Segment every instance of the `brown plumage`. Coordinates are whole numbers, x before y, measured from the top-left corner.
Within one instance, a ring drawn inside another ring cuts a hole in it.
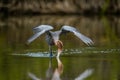
[[[58,48],[58,52],[57,57],[59,57],[59,56],[62,52],[63,48],[63,44],[62,41],[59,40],[55,42],[55,44]]]
[[[62,41],[58,40],[56,43],[56,47],[57,45],[58,49],[62,50],[63,46],[63,45]]]

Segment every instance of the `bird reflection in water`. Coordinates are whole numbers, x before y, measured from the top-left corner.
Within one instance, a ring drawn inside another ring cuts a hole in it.
[[[55,68],[55,70],[52,72],[51,68],[52,66],[51,66],[51,61],[49,65],[49,69],[48,69],[46,74],[47,74],[47,79],[46,80],[62,80],[60,79],[60,76],[63,73],[63,65],[60,59],[59,59],[59,57],[56,58],[58,65],[57,65],[57,68]],[[51,74],[52,73],[52,74]]]
[[[59,57],[62,50],[63,44],[61,40],[59,39],[60,35],[65,34],[69,32],[71,32],[77,37],[82,40],[85,44],[90,45],[94,44],[93,43],[93,41],[89,38],[81,33],[75,28],[71,26],[66,26],[68,25],[62,26],[62,28],[60,30],[56,31],[52,32],[54,31],[50,31],[54,28],[52,26],[48,25],[41,25],[39,26],[34,28],[33,30],[35,34],[31,37],[28,39],[27,44],[31,43],[33,41],[44,33],[46,33],[46,40],[49,46],[50,56],[51,58],[52,56],[52,46],[54,45],[58,47],[58,52],[57,57]]]
[[[28,72],[28,76],[33,80],[61,80],[60,76],[63,72],[63,65],[60,59],[58,58],[60,57],[56,57],[57,63],[58,64],[56,68],[54,70],[52,67],[52,58],[50,58],[49,62],[49,66],[46,72],[46,79],[44,79],[36,77],[36,75],[30,72]]]
[[[93,73],[93,69],[87,69],[77,77],[76,76],[75,80],[86,80],[84,79],[88,77]]]
[[[53,71],[52,62],[52,57],[49,61],[49,66],[46,72],[46,78],[44,79],[36,77],[36,75],[30,72],[28,72],[28,76],[33,80],[61,80],[61,77],[60,76],[63,72],[63,65],[60,59],[59,58],[59,57],[56,58],[58,65]],[[82,73],[81,73],[74,79],[72,80],[84,80],[91,75],[92,75],[92,74],[94,70],[92,69],[87,69]]]

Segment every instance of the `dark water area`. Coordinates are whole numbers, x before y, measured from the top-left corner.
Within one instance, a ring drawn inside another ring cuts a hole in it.
[[[42,15],[38,16],[11,16],[1,17],[0,20],[0,80],[119,80],[120,78],[120,58],[120,17],[112,16],[92,16],[66,15]],[[68,25],[73,26],[79,30],[80,32],[89,37],[94,41],[94,45],[90,46],[86,45],[75,36],[71,33],[64,35],[60,36],[60,40],[63,41],[64,47],[64,49],[59,59],[55,57],[57,53],[57,48],[53,46],[53,53],[54,57],[53,58],[49,58],[49,51],[47,43],[45,41],[45,34],[44,34],[29,45],[26,45],[26,42],[29,37],[33,35],[33,33],[32,29],[37,26],[42,24],[46,24],[50,25],[54,27],[54,31],[59,29],[64,25]]]

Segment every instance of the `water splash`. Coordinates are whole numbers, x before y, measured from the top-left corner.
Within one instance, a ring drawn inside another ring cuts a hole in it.
[[[99,53],[97,54],[102,53],[120,53],[120,49],[116,49],[112,48],[108,49],[109,48],[105,49],[95,48],[85,47],[87,48],[75,49],[65,49],[63,53],[63,55],[66,54],[76,54],[89,53]]]
[[[21,54],[15,53],[11,55],[17,56],[21,56],[32,57],[50,57],[50,54],[45,52],[26,52],[28,53]],[[52,57],[55,57],[55,55],[54,53]]]
[[[120,49],[110,48],[103,49],[97,48],[91,47],[93,48],[89,47],[85,47],[87,48],[72,49],[64,49],[61,55],[63,56],[66,55],[70,55],[79,54],[77,55],[85,53],[84,54],[86,53],[91,54],[95,53],[99,54],[103,54],[116,53],[120,53]],[[38,49],[37,51],[35,50],[27,50],[25,51],[21,52],[23,53],[17,52],[12,54],[12,55],[19,56],[33,57],[49,57],[50,56],[49,52],[45,51],[41,51],[41,53]],[[53,51],[53,56],[54,58],[57,54],[57,51]]]

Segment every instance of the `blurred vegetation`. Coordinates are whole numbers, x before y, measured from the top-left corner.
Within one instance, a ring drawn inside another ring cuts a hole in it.
[[[112,14],[119,14],[120,12],[120,0],[1,0],[0,3],[0,12],[2,12],[4,14],[15,14],[13,15],[22,14],[27,14],[25,13],[29,14],[36,13],[41,14],[39,13],[46,14],[44,13],[54,14],[52,13],[59,14],[85,14],[83,13],[88,14],[105,14],[103,13]]]

